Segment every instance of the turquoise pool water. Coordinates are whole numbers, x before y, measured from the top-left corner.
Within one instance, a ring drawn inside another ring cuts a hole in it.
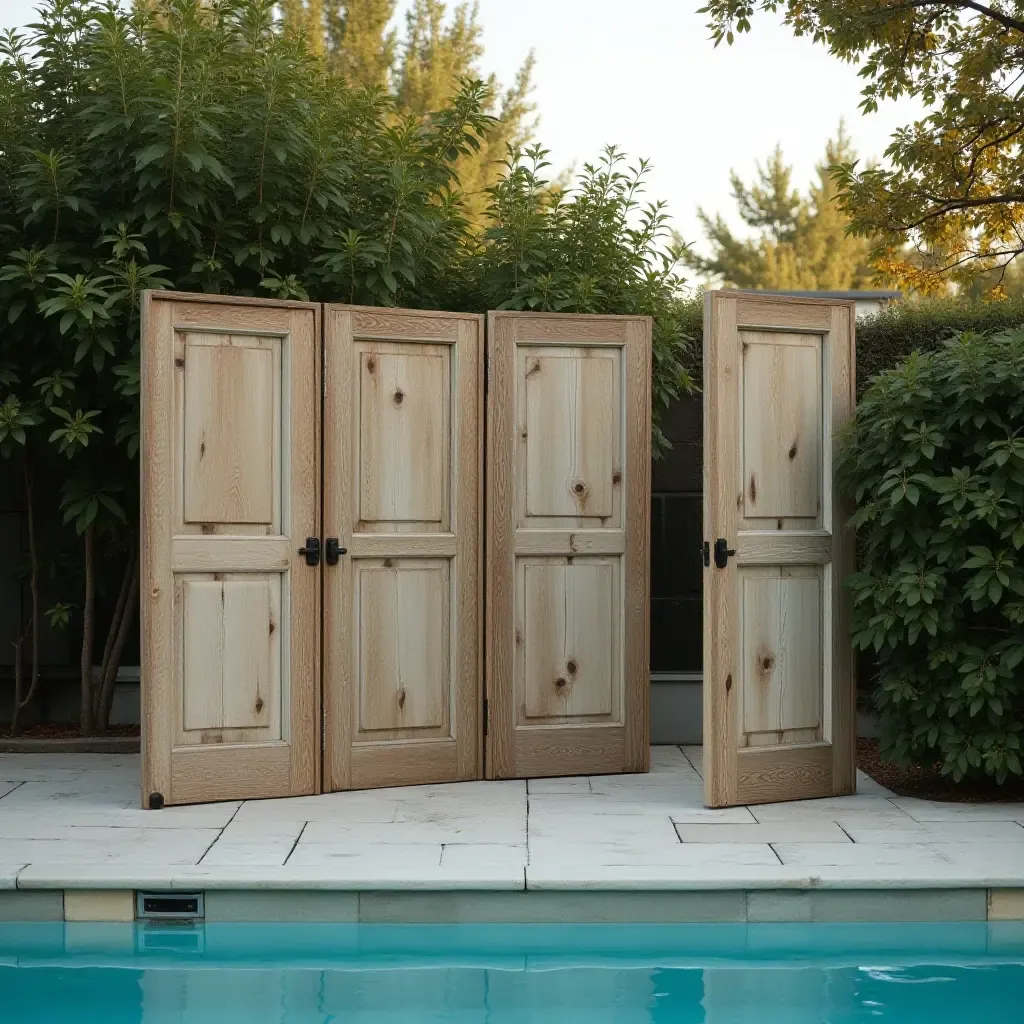
[[[186,928],[116,925],[0,924],[0,1020],[5,1024],[136,1024],[470,1024],[849,1024],[878,1021],[887,1024],[1006,1024],[1024,1019],[1024,926],[1018,924],[583,926],[453,926],[211,925]]]

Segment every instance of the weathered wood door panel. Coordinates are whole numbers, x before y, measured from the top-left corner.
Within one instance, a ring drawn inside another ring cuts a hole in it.
[[[325,484],[324,533],[346,549],[335,565],[324,565],[324,615],[325,789],[332,790],[477,779],[481,771],[481,618],[480,609],[483,388],[483,318],[478,316],[328,305],[325,309]]]
[[[144,296],[142,338],[142,677],[143,801],[152,805],[314,793],[319,786],[319,575],[298,553],[307,536],[319,536],[320,401],[319,306],[152,291]]]
[[[651,324],[647,318],[507,313],[490,313],[488,332],[490,386],[487,437],[486,683],[489,709],[487,777],[502,778],[641,771],[648,768],[648,620]]]
[[[847,794],[855,790],[855,690],[844,581],[853,564],[853,537],[833,485],[834,443],[854,410],[854,303],[725,291],[706,296],[704,338],[704,750],[706,801],[711,807]]]

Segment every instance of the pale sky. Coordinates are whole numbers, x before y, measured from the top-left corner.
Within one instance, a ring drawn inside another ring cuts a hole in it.
[[[537,134],[558,167],[595,159],[605,143],[615,143],[632,155],[652,160],[649,197],[666,199],[679,229],[687,241],[699,241],[696,207],[731,213],[728,176],[732,167],[749,179],[756,163],[780,142],[801,188],[810,178],[826,143],[842,116],[861,156],[881,158],[892,130],[919,115],[919,107],[909,102],[887,105],[877,114],[861,116],[858,109],[860,83],[855,68],[831,57],[823,47],[795,37],[775,19],[755,17],[752,33],[716,50],[708,38],[701,0],[631,0],[479,0],[485,47],[484,68],[508,83],[530,49],[536,51],[535,96],[540,118]],[[30,21],[37,0],[0,0],[0,28]],[[410,0],[399,0],[400,12]]]

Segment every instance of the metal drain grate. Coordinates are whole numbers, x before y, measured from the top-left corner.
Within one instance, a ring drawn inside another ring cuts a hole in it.
[[[137,893],[136,917],[141,920],[178,921],[196,921],[204,918],[204,893],[150,893],[141,891]]]

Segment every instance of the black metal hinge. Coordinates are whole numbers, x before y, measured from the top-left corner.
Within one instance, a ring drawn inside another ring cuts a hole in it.
[[[489,703],[487,699],[484,699],[483,704],[483,733],[486,737],[489,731]]]

